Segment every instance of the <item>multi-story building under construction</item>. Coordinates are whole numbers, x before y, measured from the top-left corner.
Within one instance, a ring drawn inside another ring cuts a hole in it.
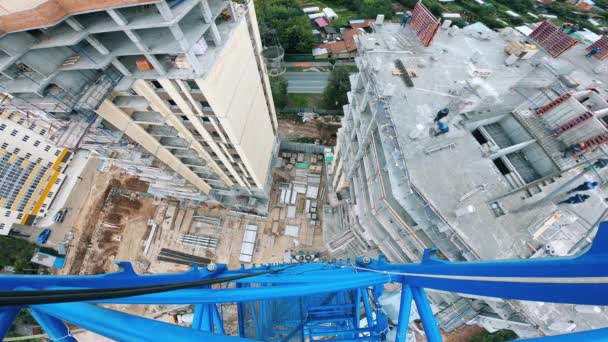
[[[69,148],[84,148],[151,181],[153,193],[219,203],[231,208],[257,213],[265,213],[272,157],[275,148],[276,118],[266,70],[261,57],[261,45],[253,4],[236,4],[230,1],[208,0],[184,0],[14,1],[3,2],[0,14],[0,92],[8,95],[2,103],[3,110],[19,112],[46,123],[56,145]]]
[[[576,254],[587,246],[606,210],[606,153],[608,104],[605,37],[594,37],[597,42],[591,45],[579,35],[569,35],[548,23],[516,29],[509,28],[496,32],[478,23],[461,29],[438,21],[418,3],[407,26],[376,23],[373,33],[357,36],[359,72],[350,76],[351,86],[329,176],[336,196],[331,209],[325,209],[324,232],[330,250],[337,256],[347,257],[383,254],[392,262],[409,262],[421,260],[424,248],[436,247],[451,261],[504,259]],[[431,295],[435,313],[444,329],[449,332],[467,323],[478,323],[490,330],[508,328],[525,337],[605,327],[608,322],[601,313],[605,308],[530,303],[436,292]]]
[[[46,213],[66,178],[65,172],[71,160],[72,153],[64,148],[58,148],[48,141],[48,131],[20,113],[13,113],[5,112],[0,114],[0,235],[8,235],[15,224],[28,225],[32,224],[37,217],[46,215]]]

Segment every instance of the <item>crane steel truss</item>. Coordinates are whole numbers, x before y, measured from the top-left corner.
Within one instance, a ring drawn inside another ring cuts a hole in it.
[[[20,309],[28,309],[52,340],[75,341],[65,324],[69,323],[115,340],[124,341],[219,341],[258,340],[307,341],[330,339],[347,341],[384,341],[389,327],[388,320],[377,300],[387,283],[402,284],[401,305],[396,331],[397,341],[405,341],[411,305],[415,301],[428,341],[441,341],[441,336],[424,289],[438,290],[509,299],[590,305],[608,305],[608,222],[603,222],[590,249],[578,257],[478,262],[449,262],[435,258],[433,249],[425,250],[422,262],[415,264],[392,264],[382,258],[293,264],[270,264],[230,270],[224,265],[211,265],[204,269],[193,267],[190,271],[178,274],[136,275],[129,263],[118,263],[122,271],[103,275],[71,276],[0,275],[0,335],[5,335]],[[192,329],[137,316],[96,305],[96,304],[194,304]],[[565,341],[600,340],[608,338],[608,328],[543,339]],[[228,304],[236,304],[238,336],[225,336],[223,308]]]

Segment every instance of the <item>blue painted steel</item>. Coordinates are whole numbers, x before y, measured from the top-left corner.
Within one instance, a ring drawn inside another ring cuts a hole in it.
[[[76,342],[76,338],[72,337],[68,329],[63,321],[47,314],[46,313],[35,308],[30,310],[30,313],[40,326],[45,332],[52,340],[57,340],[69,342]]]
[[[203,307],[201,323],[201,330],[203,331],[210,332],[214,331],[212,330],[211,317],[212,319],[209,309],[209,304],[204,304]]]
[[[422,262],[418,264],[391,264],[383,258],[376,260],[358,260],[353,266],[350,261],[340,262],[300,264],[286,270],[284,265],[265,265],[229,271],[221,264],[214,273],[195,268],[185,273],[148,276],[135,275],[129,263],[121,263],[122,272],[96,276],[0,276],[0,290],[17,292],[29,289],[75,289],[128,287],[180,283],[209,278],[220,279],[227,276],[248,274],[263,270],[277,270],[277,273],[261,275],[235,281],[237,287],[207,288],[195,288],[116,299],[91,301],[97,303],[150,304],[195,304],[193,329],[186,328],[114,311],[87,303],[67,303],[30,306],[52,337],[59,336],[65,321],[116,340],[178,341],[221,341],[230,339],[223,335],[222,318],[217,305],[224,303],[237,303],[239,336],[252,338],[285,340],[306,338],[377,341],[382,340],[389,323],[375,299],[382,294],[384,283],[399,282],[403,284],[402,304],[397,332],[397,341],[403,340],[407,332],[407,325],[412,298],[416,301],[429,341],[440,341],[440,335],[424,290],[426,288],[504,298],[562,303],[608,305],[608,235],[608,224],[603,222],[590,249],[580,257],[482,262],[455,263],[434,259],[432,250],[426,250]],[[554,337],[555,341],[576,340],[599,340],[608,336],[606,329],[584,333]],[[0,312],[0,331],[5,332],[15,316],[15,309],[2,308]],[[359,325],[362,301],[368,320],[368,327],[362,329]],[[372,310],[372,299],[377,309]],[[229,340],[245,340],[233,337]]]
[[[203,313],[204,309],[204,305],[202,304],[196,304],[194,307],[193,319],[192,326],[193,329],[201,330],[202,328]]]
[[[238,332],[240,337],[244,337],[245,333],[244,329],[245,321],[244,316],[246,308],[245,303],[241,302],[237,302],[237,308]],[[242,288],[243,284],[236,283],[236,288]]]
[[[16,307],[9,307],[1,308],[0,306],[0,337],[6,335],[17,315],[20,309]]]
[[[257,300],[283,299],[298,296],[318,295],[326,293],[336,292],[345,289],[353,289],[375,284],[383,284],[387,283],[390,277],[387,275],[376,273],[371,274],[371,278],[366,272],[361,272],[357,273],[352,273],[349,277],[345,278],[340,282],[335,282],[325,283],[321,286],[317,283],[310,283],[287,286],[248,288],[216,289],[203,289],[181,290],[165,293],[160,293],[130,297],[95,301],[97,303],[143,304],[181,304],[202,303],[222,303],[245,302]]]
[[[593,342],[604,342],[608,340],[608,327],[603,329],[599,329],[575,333],[552,336],[538,338],[526,339],[521,341],[532,342]]]
[[[251,341],[247,339],[214,335],[208,332],[200,331],[124,313],[84,303],[64,303],[56,304],[34,305],[35,310],[71,323],[80,327],[118,341],[148,341],[152,342],[183,341]]]
[[[173,274],[145,275],[137,275],[134,271],[131,264],[127,262],[117,262],[116,264],[120,267],[120,271],[101,275],[81,276],[49,276],[27,275],[0,275],[0,290],[16,290],[23,289],[25,283],[29,289],[46,289],[50,287],[61,288],[111,288],[135,286],[156,285],[195,281],[214,277],[223,273],[226,269],[225,265],[221,265],[215,272],[210,272],[205,269],[199,269],[195,267],[186,272]]]
[[[404,342],[406,338],[410,317],[412,300],[413,298],[412,292],[410,286],[404,283],[402,284],[402,288],[400,304],[400,309],[399,313],[397,329],[396,334],[396,342]]]
[[[481,262],[450,262],[436,259],[433,255],[434,250],[426,250],[422,262],[418,264],[390,264],[384,258],[365,265],[362,260],[358,260],[359,267],[392,273],[393,279],[399,276],[413,287],[425,288],[501,298],[560,303],[595,305],[608,305],[608,266],[608,222],[603,222],[600,226],[591,248],[585,253],[577,257],[572,257]]]
[[[364,289],[361,289],[364,306],[365,310],[368,327],[373,328],[374,326],[374,318],[370,300],[367,288],[362,288]]]
[[[417,309],[422,321],[423,327],[426,334],[427,340],[430,342],[441,342],[442,340],[437,323],[435,319],[427,297],[423,289],[415,287],[411,288],[413,298],[416,304]]]
[[[225,333],[221,316],[219,311],[216,305],[212,305],[212,307],[213,323],[218,334],[225,335]]]
[[[360,328],[360,323],[361,319],[360,314],[361,295],[361,291],[358,287],[356,290],[355,297],[355,308],[354,306],[355,312],[355,328]]]

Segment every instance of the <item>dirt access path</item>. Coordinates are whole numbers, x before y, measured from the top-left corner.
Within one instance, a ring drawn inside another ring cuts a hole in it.
[[[336,144],[336,133],[339,126],[331,126],[320,123],[317,120],[305,123],[297,123],[290,119],[279,119],[278,124],[279,134],[282,139],[291,140],[302,138],[320,139],[321,144],[332,146]]]

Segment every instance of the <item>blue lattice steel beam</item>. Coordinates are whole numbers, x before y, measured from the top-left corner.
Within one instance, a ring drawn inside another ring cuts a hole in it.
[[[53,316],[47,314],[41,310],[34,308],[29,311],[32,316],[40,326],[43,329],[50,339],[60,341],[72,342],[76,342],[75,338],[71,336],[68,329],[63,321]]]
[[[396,335],[396,342],[404,342],[406,338],[409,322],[411,310],[411,306],[413,297],[412,292],[410,286],[403,282],[402,287],[400,302],[400,306],[398,320]]]
[[[17,316],[21,308],[19,307],[0,307],[0,336],[5,336],[9,330],[13,322]]]
[[[372,309],[372,300],[382,293],[383,285],[390,282],[401,282],[404,290],[398,328],[399,339],[405,337],[412,297],[416,303],[429,339],[433,341],[441,340],[424,288],[503,298],[561,303],[606,305],[608,289],[608,224],[602,223],[590,250],[579,257],[481,262],[454,263],[435,259],[432,250],[426,251],[420,264],[392,264],[381,258],[377,260],[366,258],[358,259],[355,265],[345,262],[298,264],[288,269],[283,265],[263,265],[259,267],[229,271],[222,264],[213,272],[195,269],[181,274],[150,276],[137,276],[128,264],[121,264],[123,271],[99,276],[0,276],[0,297],[6,303],[14,303],[9,298],[36,298],[35,294],[30,295],[24,288],[47,290],[64,289],[111,289],[115,287],[136,288],[143,285],[176,284],[209,278],[225,280],[232,275],[255,275],[249,278],[236,280],[235,288],[202,288],[199,282],[196,288],[111,299],[93,299],[92,303],[158,304],[195,304],[194,330],[131,315],[82,302],[51,304],[35,304],[28,306],[35,314],[52,338],[58,337],[65,327],[62,322],[68,322],[116,340],[179,341],[205,340],[210,341],[227,341],[228,337],[222,335],[221,320],[217,305],[224,303],[237,303],[239,315],[239,335],[244,336],[250,334],[245,317],[249,312],[255,325],[257,338],[268,338],[281,335],[285,341],[293,337],[338,337],[349,340],[381,340],[387,326],[386,317],[379,308]],[[555,337],[555,341],[606,338],[608,330],[597,330],[578,335]],[[15,307],[0,308],[0,331],[5,331],[15,317]],[[361,300],[368,319],[368,328],[359,327]],[[273,270],[272,274],[252,274],[261,270]],[[282,323],[290,329],[282,331],[275,326]],[[359,336],[364,332],[371,336]],[[411,287],[411,296],[406,292]]]
[[[417,309],[422,321],[423,327],[427,338],[429,342],[441,342],[442,340],[437,323],[434,317],[430,304],[426,295],[423,289],[416,287],[411,288],[412,295],[416,304]]]
[[[371,271],[389,274],[400,281],[404,281],[412,287],[424,288],[500,298],[547,302],[592,305],[608,305],[608,264],[608,222],[602,222],[591,247],[587,252],[577,257],[571,257],[480,262],[451,262],[440,260],[434,257],[435,250],[426,250],[420,264],[392,264],[383,259],[368,261],[361,257],[357,262],[361,270],[367,269]]]
[[[119,341],[156,341],[160,342],[173,341],[215,341],[219,342],[226,341],[252,341],[247,339],[217,335],[207,332],[183,327],[159,321],[149,319],[84,303],[65,303],[57,304],[34,305],[34,310],[49,315],[109,338]]]

